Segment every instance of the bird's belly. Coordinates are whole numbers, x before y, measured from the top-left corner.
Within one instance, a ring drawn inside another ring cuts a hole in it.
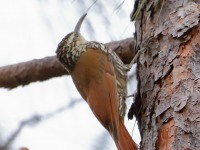
[[[97,82],[99,85],[102,79],[102,75],[105,73],[106,61],[107,58],[105,53],[101,51],[92,49],[91,49],[89,50],[88,50],[83,54],[82,55],[77,62],[75,67],[71,74],[73,80],[76,87],[83,98],[86,99],[86,94],[88,90],[90,82]]]

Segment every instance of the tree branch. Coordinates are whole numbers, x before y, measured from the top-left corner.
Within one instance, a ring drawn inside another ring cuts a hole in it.
[[[75,100],[71,100],[70,103],[67,104],[59,108],[58,108],[52,112],[50,112],[46,114],[43,115],[37,114],[34,115],[29,118],[22,121],[21,122],[17,128],[10,136],[6,142],[4,144],[0,145],[0,150],[8,150],[9,148],[17,137],[25,127],[29,126],[33,126],[38,124],[39,123],[55,116],[56,115],[57,115],[62,112],[70,109],[77,105],[79,103],[84,101],[81,99],[73,99]]]
[[[15,88],[18,86],[23,85],[21,86],[27,85],[32,82],[41,81],[43,81],[49,79],[53,77],[56,77],[69,74],[67,72],[62,66],[57,59],[56,56],[51,56],[40,59],[36,59],[29,61],[11,65],[0,67],[0,87],[3,87],[11,89]],[[120,57],[124,63],[128,63],[131,61],[135,54],[134,49],[135,44],[134,43],[134,39],[132,38],[128,38],[120,41],[109,42],[111,43],[106,43],[105,45],[109,47],[117,53]]]

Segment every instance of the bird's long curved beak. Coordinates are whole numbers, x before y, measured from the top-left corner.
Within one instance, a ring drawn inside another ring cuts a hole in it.
[[[79,33],[80,31],[81,25],[83,21],[87,14],[86,12],[85,14],[81,16],[81,17],[78,21],[75,27],[74,32],[75,32]]]

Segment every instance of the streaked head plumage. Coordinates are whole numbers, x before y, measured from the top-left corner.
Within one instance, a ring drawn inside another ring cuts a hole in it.
[[[58,45],[57,50],[56,49],[57,56],[59,60],[65,67],[69,72],[73,69],[76,59],[78,56],[80,50],[82,46],[83,45],[87,42],[84,38],[80,33],[80,31],[81,25],[84,19],[87,14],[84,14],[78,21],[75,27],[74,31],[65,36],[62,40]],[[75,53],[76,55],[76,56],[74,55]]]

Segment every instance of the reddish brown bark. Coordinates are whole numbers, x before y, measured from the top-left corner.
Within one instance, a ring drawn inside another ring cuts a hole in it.
[[[138,93],[135,104],[132,107],[129,116],[134,112],[137,118],[142,139],[141,144],[141,149],[148,150],[160,149],[161,150],[193,150],[200,149],[200,120],[199,122],[200,114],[200,64],[200,27],[199,23],[200,19],[200,1],[179,1],[171,0],[169,1],[159,1],[157,9],[155,7],[154,1],[146,1],[146,2],[141,12],[136,21],[136,35],[137,41],[136,45],[142,45],[146,39],[151,39],[150,42],[145,45],[147,47],[147,51],[141,54],[138,61]]]
[[[41,59],[36,59],[29,61],[16,64],[2,67],[0,67],[0,87],[3,87],[11,89],[21,85],[23,86],[28,84],[32,82],[41,81],[43,81],[51,78],[60,76],[68,74],[67,73],[67,72],[57,60],[56,56],[51,56]],[[133,38],[129,38],[119,41],[109,42],[111,43],[106,43],[106,45],[116,52],[124,62],[124,63],[128,63],[131,61],[135,54],[134,49],[134,43]]]

